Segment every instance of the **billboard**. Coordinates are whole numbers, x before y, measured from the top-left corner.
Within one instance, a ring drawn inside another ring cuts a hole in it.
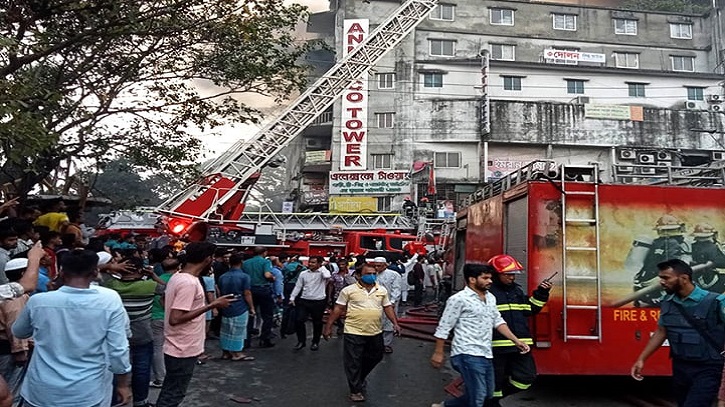
[[[409,193],[411,186],[410,173],[407,171],[383,170],[378,170],[374,171],[340,172],[329,172],[329,193],[333,195],[348,194],[346,195],[371,194],[398,194]]]
[[[377,212],[377,199],[373,197],[369,197],[365,196],[361,197],[348,197],[337,196],[329,198],[329,213],[373,213]]]
[[[341,120],[340,171],[358,171],[367,169],[367,143],[368,97],[368,74],[366,73],[359,78],[342,94]],[[365,19],[351,19],[343,21],[343,44],[342,57],[346,55],[366,39],[369,33],[369,21]]]

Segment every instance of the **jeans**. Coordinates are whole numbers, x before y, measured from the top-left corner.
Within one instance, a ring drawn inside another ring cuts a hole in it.
[[[149,385],[151,374],[151,368],[153,357],[153,342],[140,345],[130,345],[130,354],[132,369],[132,380],[133,406],[144,406],[148,403]]]
[[[672,360],[673,373],[673,383],[675,396],[679,407],[696,407],[711,406],[717,399],[718,391],[720,384],[723,367],[722,363],[708,363],[690,362],[674,359]]]
[[[165,370],[163,349],[164,339],[164,320],[152,320],[151,324],[153,336],[153,354],[152,377],[154,381],[163,382],[165,375]]]
[[[322,321],[326,304],[326,300],[316,300],[298,299],[296,303],[296,330],[297,338],[299,343],[306,343],[306,321],[310,316],[312,320],[313,332],[312,344],[319,344],[323,325]]]
[[[165,354],[164,358],[166,370],[166,376],[160,393],[155,407],[177,407],[184,399],[197,362],[198,357],[178,358]]]
[[[362,392],[365,385],[366,378],[373,369],[383,358],[383,350],[384,350],[382,333],[372,336],[365,336],[349,334],[343,334],[343,363],[345,372],[348,382],[349,389],[351,393],[358,393]]]
[[[455,399],[447,400],[444,404],[445,407],[481,407],[487,398],[491,398],[494,391],[494,370],[492,360],[481,356],[476,356],[461,354],[450,357],[452,367],[461,374],[465,386],[463,395]]]
[[[262,321],[262,326],[260,334],[260,341],[264,342],[268,342],[271,340],[272,336],[273,317],[275,306],[274,300],[270,286],[252,286],[250,291],[251,291],[254,305],[259,308],[260,314]],[[248,340],[251,336],[251,330],[254,324],[250,321],[248,328]]]

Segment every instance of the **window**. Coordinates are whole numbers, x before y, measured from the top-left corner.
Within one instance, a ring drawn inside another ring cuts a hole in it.
[[[393,128],[394,126],[394,121],[395,113],[375,113],[376,117],[378,128]]]
[[[646,84],[642,83],[628,83],[629,92],[629,96],[632,97],[646,97],[645,92],[645,90]]]
[[[391,160],[392,162],[392,154],[372,154],[373,164],[373,169],[392,169]]]
[[[377,76],[378,85],[378,89],[393,89],[395,81],[395,73],[378,73]]]
[[[449,40],[429,40],[429,54],[432,56],[448,56],[450,57],[455,56],[455,41]]]
[[[457,152],[436,152],[434,158],[434,168],[460,168],[461,153]]]
[[[378,197],[377,200],[377,211],[380,212],[390,212],[391,210],[393,196],[386,196],[384,197]],[[383,248],[379,248],[376,250],[380,250]]]
[[[443,73],[423,73],[423,83],[424,87],[429,88],[439,88],[443,87]]]
[[[622,35],[637,35],[637,20],[621,19],[614,19],[614,26],[615,34]]]
[[[698,87],[686,87],[687,91],[687,99],[689,100],[696,101],[700,101],[704,100],[704,93],[703,95],[704,88]]]
[[[503,25],[514,26],[514,10],[508,9],[503,9],[491,8],[490,11],[490,24],[495,25]]]
[[[568,79],[566,80],[567,84],[567,93],[572,94],[584,94],[584,81],[582,80]]]
[[[616,67],[621,68],[630,68],[635,69],[639,68],[639,54],[633,53],[621,53],[618,52],[614,53],[615,63]]]
[[[521,84],[521,77],[511,76],[503,76],[504,90],[516,91],[520,91],[522,89]]]
[[[671,56],[672,66],[672,71],[694,72],[694,57],[678,56]]]
[[[692,24],[670,23],[670,34],[671,38],[680,39],[692,39]]]
[[[515,59],[515,46],[513,45],[495,44],[491,44],[491,59],[495,60],[499,60],[514,61]]]
[[[564,14],[553,14],[553,27],[555,30],[559,30],[576,31],[576,15]]]
[[[432,20],[453,21],[455,14],[455,6],[452,4],[440,4],[435,8],[434,8],[429,18]]]

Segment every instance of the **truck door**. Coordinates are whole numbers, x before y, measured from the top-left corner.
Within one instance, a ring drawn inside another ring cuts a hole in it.
[[[524,196],[515,200],[505,203],[504,236],[504,246],[505,253],[515,257],[528,271],[527,260],[528,228],[528,196]],[[528,292],[528,274],[523,278],[515,280],[521,285],[524,292]]]

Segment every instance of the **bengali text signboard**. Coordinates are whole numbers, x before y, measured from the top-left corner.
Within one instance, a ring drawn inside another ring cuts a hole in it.
[[[410,193],[410,185],[411,187],[410,175],[408,171],[399,171],[381,170],[379,171],[334,172],[330,172],[329,187],[329,194],[334,195],[378,194],[397,194]]]

